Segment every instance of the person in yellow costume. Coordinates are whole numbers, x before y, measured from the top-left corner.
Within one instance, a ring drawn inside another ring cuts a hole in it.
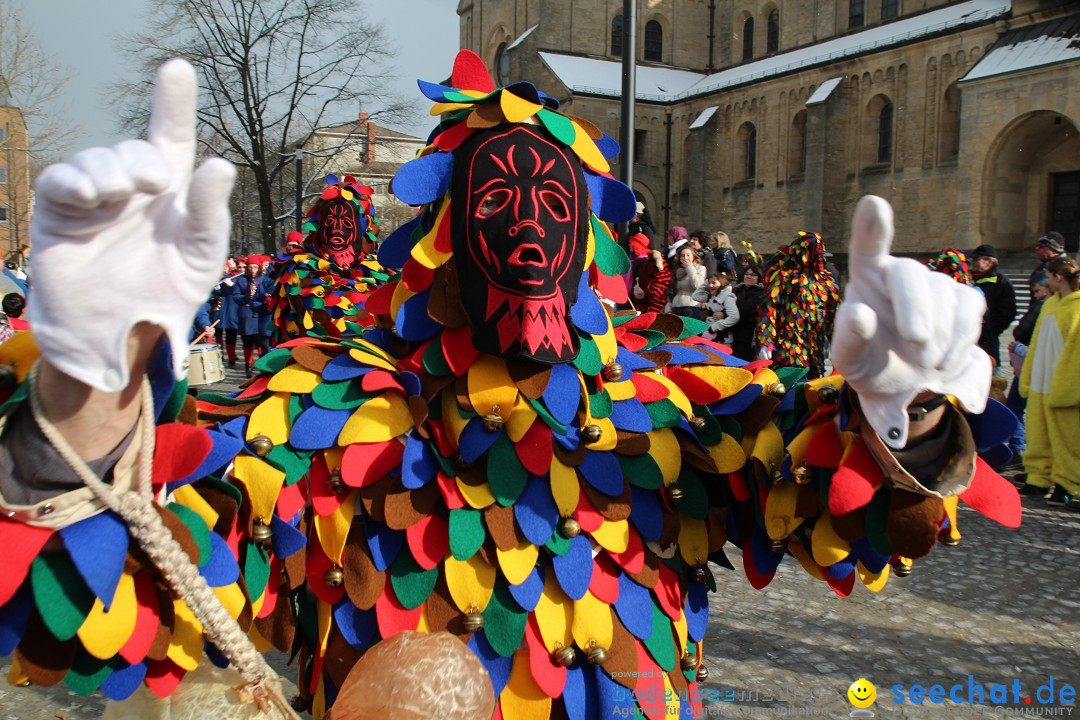
[[[1032,342],[1021,372],[1020,393],[1028,400],[1027,421],[1028,446],[1023,458],[1028,480],[1021,492],[1025,494],[1043,494],[1052,490],[1050,501],[1080,512],[1080,452],[1074,440],[1080,435],[1080,385],[1077,381],[1077,361],[1080,357],[1080,274],[1077,262],[1067,256],[1052,259],[1046,269],[1052,295],[1046,300],[1037,322]]]

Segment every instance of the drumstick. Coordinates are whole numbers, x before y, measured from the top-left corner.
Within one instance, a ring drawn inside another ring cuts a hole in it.
[[[209,334],[204,330],[198,337],[189,344],[189,348],[199,343],[202,339]],[[220,319],[214,321],[209,327],[209,329],[213,329],[220,321]]]

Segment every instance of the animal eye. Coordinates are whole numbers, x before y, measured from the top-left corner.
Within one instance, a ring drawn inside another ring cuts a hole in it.
[[[475,215],[480,218],[484,218],[489,217],[502,210],[507,204],[512,196],[508,189],[498,189],[490,192],[482,199],[477,208]]]
[[[544,190],[539,193],[541,201],[551,214],[554,219],[561,222],[569,220],[570,214],[568,206],[564,198],[559,193],[549,190]]]

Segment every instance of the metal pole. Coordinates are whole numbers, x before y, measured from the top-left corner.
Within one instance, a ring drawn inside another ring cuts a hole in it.
[[[672,150],[672,109],[669,105],[666,109],[665,126],[666,139],[665,160],[665,178],[664,201],[663,209],[664,213],[664,221],[663,226],[665,229],[670,227],[670,194],[672,160],[671,156]]]
[[[295,193],[295,203],[296,201],[295,213],[296,231],[302,231],[303,221],[303,211],[302,206],[304,185],[303,180],[303,160],[304,150],[301,144],[295,145],[295,180],[296,184]]]
[[[635,119],[636,75],[636,8],[637,0],[623,0],[623,34],[621,119],[620,136],[620,180],[633,189]],[[627,227],[621,224],[619,234],[625,247],[627,241]]]

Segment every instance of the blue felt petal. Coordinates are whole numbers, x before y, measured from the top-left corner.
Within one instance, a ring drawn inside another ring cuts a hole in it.
[[[652,602],[649,590],[636,582],[624,573],[619,576],[619,594],[614,606],[616,613],[623,624],[630,633],[640,640],[647,640],[652,634]]]
[[[553,364],[550,378],[542,395],[543,402],[554,418],[563,425],[569,424],[575,417],[581,397],[581,387],[577,370],[571,363]]]
[[[417,216],[392,232],[380,245],[377,255],[378,262],[385,268],[401,269],[410,256],[411,250],[418,239],[414,239],[413,233],[420,225],[421,217]]]
[[[848,557],[825,568],[828,573],[836,580],[842,580],[848,577],[851,573],[855,571],[855,559],[852,555]]]
[[[638,716],[638,709],[636,702],[632,696],[632,691],[610,679],[607,674],[599,665],[593,665],[592,669],[598,691],[599,713],[594,717],[601,718]]]
[[[378,570],[384,572],[389,569],[398,554],[405,539],[405,531],[396,531],[391,529],[384,524],[373,520],[369,517],[365,517],[366,521],[363,526],[372,556],[373,562]]]
[[[590,720],[601,717],[599,710],[599,701],[589,662],[580,661],[568,668],[565,685],[563,691],[563,699],[567,712],[569,720]]]
[[[337,382],[360,377],[371,371],[370,367],[362,365],[347,354],[342,354],[331,360],[324,368],[321,374],[324,381],[329,382]]]
[[[797,393],[788,391],[781,400],[775,411],[776,413],[784,412],[788,412],[794,409]]]
[[[285,522],[275,512],[271,519],[271,538],[274,555],[282,559],[292,556],[306,545],[307,539],[304,533],[300,531],[290,522]]]
[[[325,176],[325,181],[328,186],[333,186],[338,185],[342,182],[334,173],[330,173]]]
[[[763,391],[763,387],[759,384],[751,383],[735,394],[729,397],[723,399],[709,406],[710,411],[717,416],[737,414],[746,410]]]
[[[685,437],[691,441],[706,454],[709,454],[709,450],[706,447],[700,440],[687,419],[683,416],[680,415],[678,424],[675,427],[679,428],[685,431]]]
[[[354,606],[349,598],[345,596],[333,607],[333,615],[337,626],[343,637],[355,650],[366,650],[370,644],[377,627],[377,621],[374,609],[363,610]]]
[[[571,599],[578,600],[582,598],[589,587],[593,568],[592,551],[591,544],[584,534],[579,534],[570,541],[569,549],[564,556],[555,555],[551,558],[558,582],[564,591]]]
[[[448,190],[453,169],[453,154],[444,152],[435,152],[410,161],[398,170],[392,181],[393,192],[399,200],[409,205],[419,205],[435,201],[443,197]]]
[[[248,418],[245,416],[241,416],[222,424],[215,424],[212,429],[216,431],[238,439],[243,443],[244,441],[246,426]]]
[[[1007,441],[1016,431],[1018,421],[1014,413],[997,400],[989,398],[985,410],[980,414],[967,416],[968,423],[971,429],[976,448],[982,451]]]
[[[652,419],[642,403],[633,397],[626,400],[613,402],[610,419],[616,428],[630,432],[646,433],[652,430]]]
[[[498,438],[502,430],[488,430],[481,418],[476,417],[471,419],[464,428],[459,439],[459,449],[461,457],[466,463],[472,463],[488,451]]]
[[[363,332],[363,339],[374,344],[387,353],[400,357],[400,353],[395,352],[394,347],[399,344],[399,339],[389,328],[369,328]]]
[[[686,365],[701,363],[708,360],[708,356],[690,346],[682,345],[666,344],[658,348],[672,353],[672,359],[669,364]]]
[[[625,483],[620,464],[613,453],[586,450],[584,459],[578,468],[585,480],[597,490],[607,495],[615,497],[622,495]]]
[[[126,555],[129,544],[126,527],[121,519],[110,510],[75,523],[59,531],[71,558],[87,586],[103,603],[107,611],[110,606],[124,568]]]
[[[208,640],[204,640],[204,652],[210,660],[212,664],[219,668],[223,669],[228,667],[230,663],[226,656],[214,645]]]
[[[155,419],[159,419],[171,396],[175,383],[171,353],[171,347],[167,340],[162,339],[157,344],[147,370],[147,376],[150,383],[154,407]]]
[[[655,363],[623,347],[617,347],[617,361],[623,367],[624,371],[650,370],[657,368]]]
[[[889,562],[890,557],[876,552],[867,538],[864,537],[851,541],[850,545],[853,552],[858,559],[869,572],[875,573],[881,572]]]
[[[197,469],[188,476],[178,481],[176,485],[182,485],[208,476],[223,468],[237,456],[243,450],[244,444],[242,439],[222,432],[216,432],[212,430],[207,432],[213,443],[211,451]],[[173,489],[170,482],[170,492]]]
[[[726,568],[730,570],[734,570],[734,566],[727,557],[723,550],[718,550],[709,554],[709,561]]]
[[[610,136],[604,133],[600,139],[595,141],[597,147],[605,158],[612,159],[618,156],[620,152],[620,147],[617,141]]]
[[[116,701],[122,701],[127,699],[141,686],[147,671],[145,661],[134,665],[116,668],[101,684],[98,689],[110,699]]]
[[[293,425],[289,437],[289,442],[296,450],[316,450],[328,448],[336,445],[337,439],[342,429],[354,412],[354,409],[336,410],[331,410],[314,405],[300,414]]]
[[[28,579],[23,584],[16,593],[0,610],[0,656],[7,657],[12,653],[20,641],[25,628],[31,609],[35,606]]]
[[[565,434],[561,434],[553,430],[552,435],[553,439],[561,446],[571,452],[575,451],[580,446],[580,430],[576,425],[572,424],[567,426],[567,430]]]
[[[696,642],[702,641],[707,628],[709,607],[708,602],[708,591],[706,585],[702,583],[689,583],[684,613],[686,618],[688,635],[690,639]]]
[[[643,489],[631,484],[631,521],[643,538],[647,540],[658,541],[662,532],[663,522],[663,512],[655,491]]]
[[[632,190],[625,184],[615,179],[599,175],[586,170],[585,178],[590,194],[592,211],[599,217],[606,221],[619,223],[631,221],[636,213],[636,198]]]
[[[219,587],[231,584],[239,578],[239,566],[229,546],[223,538],[212,531],[209,535],[212,548],[211,557],[207,564],[199,568],[199,572],[206,580],[209,587]]]
[[[752,557],[755,568],[764,576],[774,572],[783,558],[783,554],[772,552],[771,543],[767,533],[755,527],[751,540],[752,544]]]
[[[991,467],[996,469],[1004,466],[1012,460],[1013,454],[1007,445],[1003,444],[999,444],[979,452],[979,456]]]
[[[534,566],[527,578],[519,585],[508,584],[508,590],[516,602],[525,610],[530,612],[535,610],[543,590],[545,576],[540,567]]]
[[[493,650],[482,633],[474,633],[467,645],[480,660],[488,672],[492,683],[495,698],[499,696],[509,680],[511,670],[513,663],[513,656],[503,657]]]
[[[418,435],[414,430],[408,434],[401,466],[401,479],[405,488],[412,490],[421,488],[435,477],[438,467],[434,453],[429,443]]]
[[[732,367],[742,367],[749,364],[749,362],[732,355],[720,351],[712,348],[710,348],[711,352],[719,356],[725,360],[725,365]]]
[[[420,378],[413,372],[404,371],[399,373],[398,380],[406,392],[406,396],[419,396],[422,390]]]
[[[570,317],[577,328],[592,335],[602,335],[607,331],[608,325],[607,315],[601,302],[589,286],[588,272],[584,272],[580,280],[576,301],[570,310]]]
[[[442,102],[446,93],[457,92],[455,88],[442,85],[421,80],[417,80],[418,85],[421,92],[427,99],[437,102]]]
[[[403,303],[399,309],[395,318],[395,327],[402,338],[409,341],[422,341],[429,338],[442,328],[441,324],[430,316],[427,309],[431,290],[426,290],[413,296]]]
[[[543,546],[552,535],[559,518],[559,513],[550,488],[550,481],[546,478],[530,475],[526,487],[513,506],[516,520],[524,536],[534,545]]]

